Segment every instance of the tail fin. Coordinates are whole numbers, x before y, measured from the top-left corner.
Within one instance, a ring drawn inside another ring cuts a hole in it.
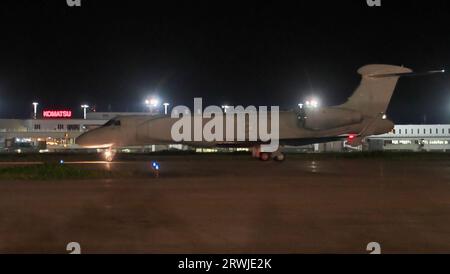
[[[339,106],[341,108],[349,109],[358,111],[367,116],[375,117],[386,112],[388,106],[395,88],[400,76],[411,74],[412,70],[404,67],[389,65],[383,65],[375,64],[373,65],[367,65],[359,69],[358,73],[362,75],[361,83],[349,99],[344,104]]]

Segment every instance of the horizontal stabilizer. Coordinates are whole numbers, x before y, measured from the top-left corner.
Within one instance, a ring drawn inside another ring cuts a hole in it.
[[[440,73],[445,73],[445,70],[432,70],[434,71],[418,72],[410,72],[396,73],[380,74],[376,74],[368,75],[368,77],[375,78],[395,77],[406,77],[425,76]]]

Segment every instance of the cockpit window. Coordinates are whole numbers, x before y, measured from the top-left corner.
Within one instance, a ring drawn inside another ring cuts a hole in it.
[[[104,123],[104,127],[115,126],[121,126],[121,121],[116,119],[113,119],[109,120],[105,125]]]

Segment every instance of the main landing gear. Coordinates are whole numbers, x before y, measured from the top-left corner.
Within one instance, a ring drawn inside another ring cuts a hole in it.
[[[258,158],[262,161],[268,161],[271,159],[275,160],[276,161],[281,162],[285,160],[285,155],[281,152],[281,148],[274,152],[261,152],[261,150],[260,146],[254,146],[252,150],[252,157],[257,158]]]
[[[115,152],[112,148],[108,148],[103,152],[103,156],[105,160],[105,161],[110,162],[111,162],[115,159],[114,158],[116,151]]]

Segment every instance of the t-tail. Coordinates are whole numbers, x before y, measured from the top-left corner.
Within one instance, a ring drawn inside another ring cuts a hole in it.
[[[343,104],[338,107],[357,111],[363,114],[364,116],[375,117],[382,115],[386,112],[394,90],[400,77],[412,73],[411,69],[404,67],[389,65],[372,64],[374,65],[367,65],[359,69],[358,72],[362,77],[360,84],[348,100]]]
[[[362,77],[360,84],[350,98],[343,104],[338,107],[357,111],[361,113],[365,116],[374,117],[382,116],[386,111],[398,81],[400,77],[409,76],[427,75],[431,74],[444,72],[444,70],[434,71],[430,71],[422,73],[413,73],[412,69],[400,66],[377,64],[372,64],[360,68],[358,72]]]

